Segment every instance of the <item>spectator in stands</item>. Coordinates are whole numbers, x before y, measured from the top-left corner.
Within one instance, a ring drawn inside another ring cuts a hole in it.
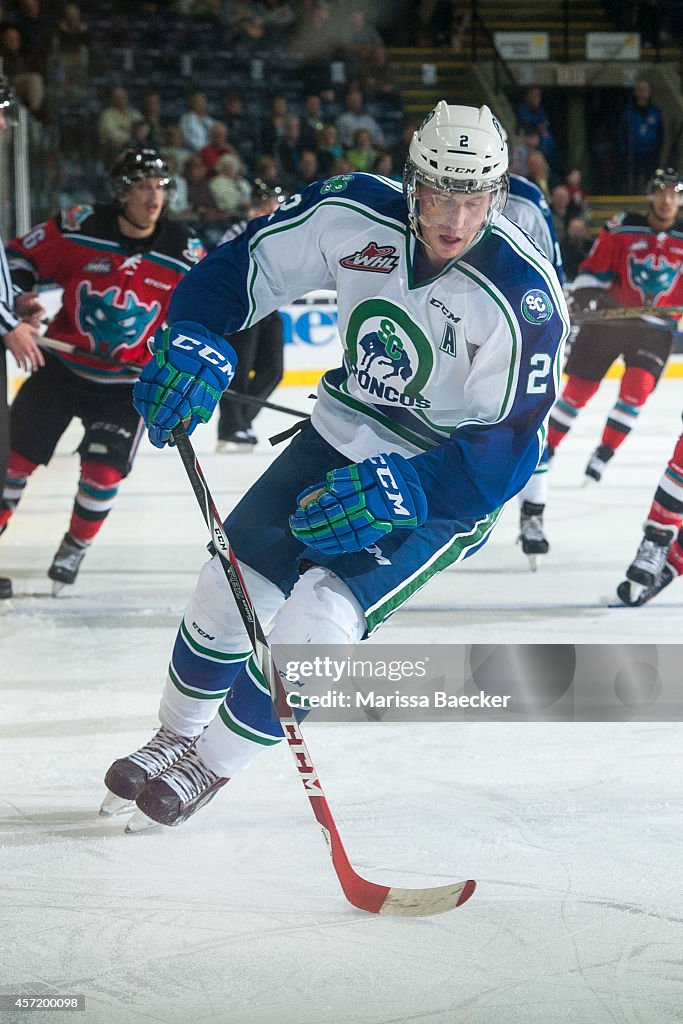
[[[398,172],[402,171],[405,165],[408,154],[409,145],[415,132],[419,126],[419,122],[411,118],[408,118],[403,121],[400,138],[396,144],[390,148],[393,166]]]
[[[276,143],[283,137],[285,129],[285,119],[289,115],[287,98],[281,94],[272,95],[270,102],[269,115],[263,126],[261,136],[261,145],[263,152],[274,154]]]
[[[148,121],[143,119],[133,122],[131,128],[131,134],[129,140],[125,143],[125,148],[151,148],[149,140],[151,127]]]
[[[90,32],[87,25],[83,20],[80,9],[76,3],[67,3],[64,7],[53,41],[54,48],[58,51],[58,55],[63,83],[66,87],[78,87],[86,84],[90,52]]]
[[[110,104],[101,112],[98,122],[98,136],[100,147],[100,156],[105,166],[110,166],[129,140],[133,124],[137,121],[144,120],[141,112],[131,106],[127,90],[121,86],[114,86],[110,92]]]
[[[316,149],[319,134],[324,122],[322,106],[322,100],[319,94],[314,93],[305,96],[303,106],[303,113],[301,119],[301,140],[304,147],[311,149]]]
[[[233,146],[247,164],[251,165],[260,148],[260,137],[255,137],[255,122],[245,114],[242,96],[237,91],[229,91],[223,98],[222,102],[223,112],[221,120],[226,124],[228,131],[228,138]]]
[[[571,282],[577,277],[579,264],[586,258],[591,247],[592,243],[588,233],[588,227],[583,217],[573,216],[567,221],[566,236],[560,244],[564,268],[567,280]]]
[[[171,155],[165,159],[174,182],[174,188],[171,192],[168,206],[167,215],[172,219],[183,219],[191,216],[191,210],[188,192],[188,184],[186,178],[179,172],[176,159]]]
[[[34,115],[42,111],[45,94],[45,84],[43,76],[37,69],[37,65],[31,61],[30,55],[25,53],[19,29],[6,22],[0,28],[0,68],[11,84],[17,97]]]
[[[330,7],[327,2],[317,2],[310,12],[303,10],[290,38],[290,49],[301,55],[304,65],[304,79],[308,90],[318,92],[330,83],[329,65],[336,55],[337,48],[340,43],[340,33]]]
[[[354,137],[353,144],[346,152],[346,156],[353,170],[370,173],[379,154],[377,149],[373,146],[371,135],[367,129],[360,129],[355,132]]]
[[[295,25],[296,17],[293,7],[288,0],[261,0],[258,4],[259,12],[264,24],[268,38],[273,42],[281,42],[286,38],[288,31]]]
[[[207,168],[209,178],[213,177],[218,160],[225,154],[235,154],[235,148],[228,141],[228,132],[227,125],[221,121],[215,121],[210,127],[208,135],[209,140],[206,146],[203,147],[200,154]]]
[[[343,48],[343,56],[347,63],[348,74],[350,78],[364,77],[373,69],[385,65],[386,57],[383,40],[374,25],[368,23],[367,12],[364,8],[351,8],[348,21],[342,36]]]
[[[378,154],[372,169],[372,173],[397,181],[402,181],[402,175],[395,172],[391,153],[385,151]]]
[[[320,171],[317,155],[315,150],[303,149],[300,158],[297,182],[297,191],[300,191],[316,181],[320,180],[323,176]]]
[[[344,148],[350,147],[353,143],[355,132],[360,129],[366,129],[370,133],[373,143],[378,146],[384,146],[384,137],[379,125],[373,116],[363,112],[364,100],[363,92],[355,86],[351,86],[345,96],[345,111],[337,120],[336,125],[341,143]]]
[[[550,204],[551,198],[550,172],[547,160],[539,150],[529,152],[527,159],[527,173],[526,177],[539,187],[544,194],[546,199]]]
[[[333,161],[343,155],[343,150],[338,140],[338,135],[336,127],[330,124],[323,125],[318,134],[316,150],[320,172],[323,177],[330,177]]]
[[[556,142],[550,127],[550,122],[542,103],[542,90],[537,86],[533,86],[526,90],[524,99],[520,102],[517,108],[517,131],[524,135],[536,132],[539,138],[538,147],[548,161],[556,151]]]
[[[196,90],[188,96],[188,109],[180,117],[179,124],[187,146],[192,152],[199,152],[209,142],[208,133],[210,128],[214,123],[214,119],[208,112],[208,103],[206,95]]]
[[[556,237],[560,243],[566,238],[567,228],[568,211],[570,202],[570,191],[566,185],[558,184],[552,190],[550,204],[552,219]]]
[[[582,181],[582,174],[580,170],[575,168],[568,173],[565,180],[565,184],[569,191],[569,204],[567,212],[567,219],[574,217],[588,217],[588,211]]]
[[[40,71],[44,70],[44,62],[48,47],[48,36],[44,17],[41,11],[40,0],[18,0],[18,12],[13,19],[14,24],[21,34],[26,51],[35,57],[41,64]]]
[[[255,163],[255,178],[264,182],[270,187],[274,189],[280,186],[277,171],[277,167],[275,159],[271,154],[261,154],[257,159]]]
[[[661,110],[651,102],[652,88],[648,80],[640,79],[636,82],[631,98],[622,113],[619,123],[618,140],[618,148],[624,160],[623,186],[629,194],[644,193],[647,183],[659,165],[663,134],[663,122]]]
[[[213,196],[216,207],[224,216],[238,220],[244,216],[249,206],[251,197],[251,186],[247,180],[242,174],[242,165],[239,156],[233,153],[227,153],[220,157],[215,166],[215,175],[208,182],[209,188]]]
[[[431,45],[444,48],[449,48],[459,52],[462,48],[463,38],[467,23],[467,17],[464,12],[460,10],[458,0],[437,0],[433,7],[428,25],[430,31]]]
[[[284,134],[275,144],[274,153],[280,176],[288,191],[295,191],[296,180],[298,179],[302,148],[300,136],[300,120],[299,116],[288,114],[284,120]]]
[[[175,124],[170,124],[164,129],[163,136],[163,143],[161,147],[161,155],[166,159],[172,157],[175,161],[178,167],[183,168],[189,158],[193,155],[189,148],[185,144],[185,140],[179,125]]]
[[[158,151],[164,143],[164,127],[162,117],[162,98],[160,92],[154,89],[148,89],[143,93],[141,106],[144,117],[150,127],[149,140],[149,144]]]
[[[223,216],[216,204],[215,198],[210,188],[207,178],[207,169],[199,154],[193,154],[186,162],[183,168],[183,172],[187,182],[188,196],[188,201],[191,212],[206,221],[217,220]]]

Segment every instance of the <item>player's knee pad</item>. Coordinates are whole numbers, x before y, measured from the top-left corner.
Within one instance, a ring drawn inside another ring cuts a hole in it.
[[[365,615],[359,603],[343,580],[328,569],[315,565],[306,571],[295,584],[291,594],[276,617],[269,639],[270,644],[352,644],[360,641],[366,630]]]
[[[655,387],[658,377],[649,369],[638,366],[630,366],[625,369],[620,385],[619,392],[620,400],[634,407],[642,406]]]
[[[194,592],[187,607],[184,618],[188,627],[209,635],[224,650],[248,650],[250,645],[238,608],[223,570],[219,556],[215,555],[201,569]],[[240,563],[240,568],[258,616],[265,628],[285,601],[285,596],[280,589],[260,574]]]

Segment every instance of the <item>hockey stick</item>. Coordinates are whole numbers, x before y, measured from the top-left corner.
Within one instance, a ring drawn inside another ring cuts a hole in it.
[[[77,347],[76,345],[51,338],[45,335],[36,335],[35,340],[38,345],[43,348],[67,354],[78,354],[92,360],[106,364],[129,368],[139,372],[143,369],[142,365],[118,361],[101,353],[91,353]],[[302,419],[307,418],[310,414],[264,400],[230,391],[224,393],[234,401],[251,404],[293,416]]]
[[[234,554],[231,548],[190,440],[183,427],[177,427],[172,435],[210,533],[224,572],[250,640],[258,667],[267,681],[278,718],[315,816],[322,829],[340,885],[348,901],[365,912],[404,917],[427,916],[451,910],[462,905],[474,892],[477,883],[472,880],[424,889],[390,887],[369,881],[356,873],[349,861],[298,723],[287,701],[287,696]]]
[[[579,325],[590,323],[595,323],[608,321],[653,318],[661,320],[665,323],[669,322],[675,317],[683,317],[683,306],[659,307],[640,306],[638,307],[605,307],[591,312],[570,314],[571,321]]]

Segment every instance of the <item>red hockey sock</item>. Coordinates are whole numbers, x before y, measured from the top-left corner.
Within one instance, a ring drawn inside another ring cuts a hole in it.
[[[81,466],[81,473],[69,530],[74,539],[83,544],[88,544],[99,531],[114,503],[118,489],[118,485],[123,476],[119,470],[111,466],[91,461],[84,461]]]
[[[548,433],[548,444],[550,448],[555,449],[570,430],[579,411],[598,390],[600,382],[588,380],[574,376],[570,376],[560,397],[551,411]]]
[[[5,527],[23,494],[28,478],[36,469],[38,464],[32,462],[16,452],[11,450],[0,505],[0,531]]]
[[[678,575],[683,575],[683,548],[680,542],[680,538],[673,540],[667,556],[667,563],[674,571]]]
[[[618,400],[607,421],[600,444],[606,445],[615,450],[623,443],[634,425],[641,408],[655,387],[656,377],[649,371],[639,367],[627,367],[621,381]]]

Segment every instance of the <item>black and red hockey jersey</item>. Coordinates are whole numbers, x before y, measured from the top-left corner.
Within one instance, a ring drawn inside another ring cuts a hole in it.
[[[579,272],[574,284],[575,289],[586,287],[604,287],[616,305],[628,307],[643,306],[683,306],[683,223],[678,220],[668,232],[658,232],[649,226],[647,216],[630,213],[614,217],[599,235],[585,260],[579,265]]]
[[[8,244],[7,255],[13,282],[25,290],[33,290],[38,282],[53,282],[63,288],[62,305],[46,331],[50,337],[76,346],[79,352],[72,354],[55,353],[76,375],[105,383],[131,382],[138,377],[138,368],[150,359],[147,340],[164,321],[170,297],[177,283],[204,254],[203,244],[185,226],[161,217],[149,239],[130,239],[118,229],[117,207],[110,203],[69,207]]]

